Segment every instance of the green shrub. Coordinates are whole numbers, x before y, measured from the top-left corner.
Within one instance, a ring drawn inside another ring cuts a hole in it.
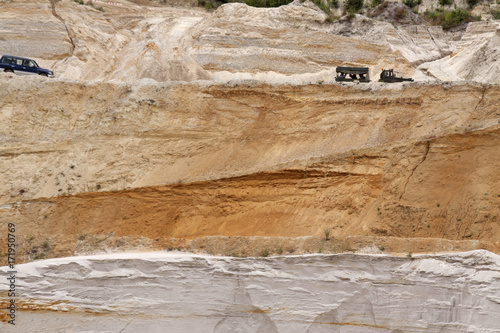
[[[338,4],[337,0],[327,0],[328,5],[326,5],[320,0],[313,0],[313,3],[317,6],[324,12],[328,15],[326,21],[331,23],[336,20],[335,19],[332,12],[330,11],[330,7],[334,6],[332,7],[338,8]]]
[[[413,8],[421,4],[422,0],[404,0],[403,3],[404,4],[408,7],[411,8]]]
[[[225,3],[229,2],[230,1],[212,0],[198,0],[198,6],[203,7],[207,10],[217,9],[219,6]]]
[[[34,260],[38,260],[47,258],[46,257],[46,254],[42,252],[38,253],[37,253],[34,258]]]
[[[402,19],[406,16],[406,12],[404,8],[405,7],[399,7],[395,9],[394,16],[397,20],[401,20]]]
[[[326,19],[325,21],[331,23],[333,23],[336,19],[336,17],[332,15],[329,15]]]
[[[478,2],[478,0],[467,0],[467,3],[470,8],[473,8]]]
[[[441,9],[437,9],[434,11],[429,11],[427,10],[424,14],[425,17],[430,20],[433,24],[442,26],[446,30],[458,26],[465,22],[479,21],[482,17],[473,15],[469,12],[465,10],[461,9],[447,10]]]
[[[447,5],[451,5],[453,4],[453,0],[440,0],[438,1],[439,5],[443,6]]]
[[[328,241],[330,239],[330,235],[331,229],[327,227],[325,228],[324,229],[325,240]]]
[[[491,10],[491,13],[493,17],[493,19],[498,20],[500,20],[500,10]]]
[[[351,14],[351,13],[355,13],[362,9],[363,5],[363,0],[347,0],[345,3],[347,11]]]
[[[379,5],[381,2],[381,0],[372,0],[371,4],[370,5],[371,7],[375,7]]]
[[[330,14],[330,11],[329,6],[325,5],[321,0],[313,0],[313,3],[323,11],[327,14]]]
[[[264,249],[261,253],[261,256],[264,257],[268,257],[269,255],[269,251],[268,249]]]
[[[74,2],[79,4],[82,5],[86,5],[94,8],[102,12],[104,12],[105,11],[103,7],[96,7],[92,1],[88,0],[90,1],[85,2],[82,0],[73,0]],[[62,112],[65,112],[63,111],[65,110],[61,109]]]
[[[370,17],[374,17],[380,15],[389,4],[391,2],[387,1],[383,1],[380,5],[377,6],[367,14]]]

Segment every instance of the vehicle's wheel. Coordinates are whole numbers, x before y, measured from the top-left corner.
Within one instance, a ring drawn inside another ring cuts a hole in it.
[[[9,68],[8,68],[4,70],[4,72],[11,73],[13,73],[13,70]]]
[[[39,75],[47,77],[48,75],[45,73],[40,73]]]

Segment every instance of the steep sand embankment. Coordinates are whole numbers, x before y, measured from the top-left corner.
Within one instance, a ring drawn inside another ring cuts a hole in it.
[[[23,250],[28,252],[48,240],[54,253],[73,253],[81,241],[98,242],[90,236],[145,237],[146,247],[164,246],[170,238],[197,238],[207,236],[276,236],[291,237],[323,234],[326,227],[338,238],[354,235],[385,237],[416,237],[487,241],[490,250],[497,251],[500,228],[497,218],[500,205],[499,112],[497,106],[500,90],[494,86],[464,85],[396,85],[389,89],[379,84],[351,87],[336,85],[281,86],[256,85],[252,86],[154,85],[133,86],[109,84],[84,85],[77,83],[32,79],[29,86],[19,86],[20,78],[11,78],[1,91],[2,136],[0,195],[3,203],[0,219],[18,221]],[[28,90],[32,97],[17,103],[19,96],[26,96]],[[475,242],[474,248],[486,245]]]
[[[425,20],[401,3],[385,3],[352,18],[348,15],[331,23],[326,14],[310,1],[298,1],[276,8],[254,8],[241,3],[225,4],[212,13],[199,8],[177,8],[165,6],[150,7],[151,3],[144,1],[142,5],[129,1],[87,3],[83,4],[70,0],[16,0],[0,3],[0,25],[5,27],[0,44],[0,54],[12,54],[35,58],[41,66],[53,69],[58,78],[82,81],[149,82],[194,81],[203,80],[221,83],[250,79],[273,84],[332,83],[336,66],[369,66],[372,78],[377,78],[382,68],[393,68],[406,77],[413,77],[419,81],[453,81],[468,80],[486,83],[498,83],[499,69],[495,62],[498,57],[498,20],[469,23],[466,33],[447,33],[440,27],[426,25]],[[424,1],[419,12],[431,7],[431,1]],[[456,4],[460,7],[469,7],[465,2]],[[30,10],[29,20],[23,10]]]

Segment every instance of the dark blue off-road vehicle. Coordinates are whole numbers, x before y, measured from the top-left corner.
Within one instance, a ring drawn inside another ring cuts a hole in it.
[[[40,68],[34,60],[15,56],[4,55],[0,59],[0,71],[2,70],[6,72],[9,72],[24,75],[39,75],[49,77],[54,77],[54,73],[48,69]]]

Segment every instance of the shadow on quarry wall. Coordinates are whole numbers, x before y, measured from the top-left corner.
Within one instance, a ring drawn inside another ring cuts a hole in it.
[[[272,333],[278,333],[277,327],[266,312],[265,310],[260,309],[253,304],[250,296],[238,279],[238,285],[235,289],[234,299],[233,304],[224,311],[224,319],[220,320],[215,326],[213,332],[216,333],[232,333],[236,332],[247,333],[257,333],[261,332]]]

